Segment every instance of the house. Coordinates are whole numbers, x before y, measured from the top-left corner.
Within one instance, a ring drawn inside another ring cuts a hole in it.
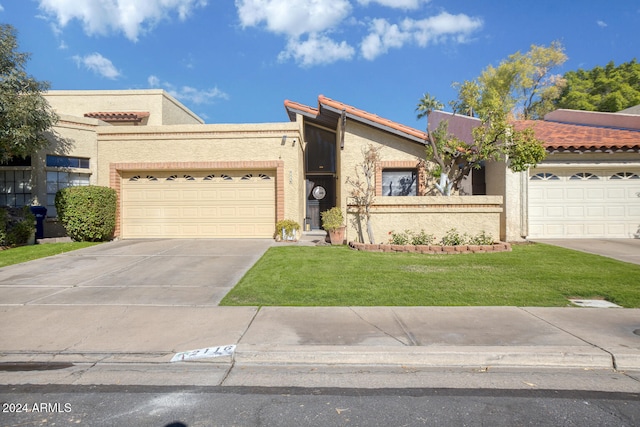
[[[59,189],[74,185],[99,185],[112,187],[118,195],[116,236],[120,238],[272,238],[277,220],[293,219],[308,231],[321,228],[320,212],[339,205],[347,215],[347,240],[364,240],[361,217],[351,195],[351,184],[368,146],[380,147],[380,161],[376,164],[375,189],[376,197],[371,209],[376,242],[387,242],[389,231],[424,230],[439,237],[453,227],[461,233],[475,234],[484,231],[496,237],[500,236],[503,196],[497,192],[486,195],[441,197],[428,195],[430,176],[424,170],[425,133],[320,95],[316,107],[285,100],[284,107],[289,120],[278,123],[228,124],[204,124],[200,118],[166,92],[159,90],[126,90],[122,91],[50,91],[44,96],[61,118],[49,135],[50,146],[27,159],[0,166],[0,203],[15,207],[32,204],[45,205],[48,210],[44,236],[57,235],[63,231],[56,220],[55,195]]]
[[[557,110],[548,114],[541,121],[515,121],[516,129],[533,128],[537,137],[544,142],[547,152],[546,159],[528,172],[511,173],[504,162],[488,163],[478,178],[483,185],[474,185],[473,194],[499,194],[504,196],[504,209],[501,220],[501,237],[506,240],[553,238],[632,238],[640,229],[640,111],[638,106],[616,113],[608,113],[566,110]],[[449,121],[449,131],[464,139],[470,137],[470,129],[480,124],[477,119],[435,111],[430,118],[431,127],[443,120]],[[475,189],[484,187],[484,191]]]

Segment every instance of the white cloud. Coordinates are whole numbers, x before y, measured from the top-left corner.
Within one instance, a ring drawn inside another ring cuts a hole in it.
[[[598,20],[597,23],[598,26],[602,28],[607,27],[608,25],[607,23],[601,20]]]
[[[256,27],[272,33],[283,35],[287,41],[286,47],[279,55],[279,61],[292,60],[304,67],[331,63],[342,60],[351,60],[355,55],[355,50],[350,40],[345,36],[343,41],[336,41],[335,33],[351,35],[354,29],[368,25],[353,16],[352,0],[234,0],[242,28]],[[383,18],[370,19],[368,34],[363,37],[360,46],[362,57],[372,60],[394,48],[400,48],[409,43],[423,47],[431,44],[449,41],[460,43],[466,42],[470,34],[483,26],[482,20],[462,14],[454,15],[444,12],[436,16],[420,20],[406,18],[398,23],[394,24]],[[355,0],[358,4],[366,6],[373,3],[392,8],[407,10],[416,10],[431,0]]]
[[[421,5],[429,2],[431,0],[357,0],[360,5],[367,6],[371,3],[376,3],[387,7],[407,10],[412,9],[418,9]]]
[[[369,34],[363,38],[361,45],[361,52],[364,59],[372,60],[385,53],[391,48],[400,48],[410,42],[415,42],[419,47],[424,47],[429,44],[450,41],[458,43],[463,43],[467,41],[470,34],[482,27],[483,23],[481,19],[470,17],[464,14],[453,15],[443,12],[436,16],[420,20],[415,20],[408,18],[404,19],[399,25],[390,23],[384,19],[374,19],[371,24]]]
[[[206,6],[208,0],[38,0],[40,9],[56,22],[61,29],[74,19],[81,21],[85,32],[90,35],[98,34],[105,35],[111,32],[121,32],[132,41],[137,41],[140,35],[149,31],[162,20],[168,18],[171,13],[177,13],[179,19],[183,21],[189,16],[193,9]]]
[[[0,3],[0,12],[4,12],[4,8]]]
[[[384,19],[374,19],[372,22],[369,35],[364,38],[361,45],[361,53],[365,59],[371,60],[382,54],[387,52],[391,48],[401,48],[405,43],[411,39],[411,34],[402,30],[395,24],[390,24]]]
[[[82,57],[77,55],[72,57],[79,67],[83,66],[101,76],[110,79],[117,79],[121,75],[111,61],[98,53],[94,53]]]
[[[402,24],[406,31],[412,32],[419,46],[423,47],[431,43],[437,43],[452,40],[459,43],[463,43],[467,41],[469,35],[483,26],[483,21],[479,18],[473,18],[463,14],[453,15],[443,11],[439,15],[421,20],[417,20],[405,19]]]
[[[150,87],[157,88],[163,87],[169,94],[183,102],[190,102],[196,104],[209,104],[218,99],[229,100],[229,95],[216,87],[209,89],[202,90],[188,86],[177,87],[169,82],[164,82],[154,75],[148,77],[147,81]]]
[[[298,37],[306,33],[319,33],[334,28],[351,13],[351,3],[347,0],[236,0],[236,5],[242,27],[258,27],[263,23],[269,31],[294,37]]]
[[[333,63],[342,60],[349,60],[354,56],[355,52],[354,48],[344,41],[338,43],[328,37],[321,35],[311,34],[305,42],[298,39],[291,38],[288,43],[285,51],[281,52],[278,60],[285,61],[290,58],[303,67]]]

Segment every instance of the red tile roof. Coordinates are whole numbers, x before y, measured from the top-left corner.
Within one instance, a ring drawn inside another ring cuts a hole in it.
[[[561,123],[546,121],[523,120],[514,122],[515,128],[519,130],[530,127],[534,129],[536,137],[544,142],[545,147],[552,149],[590,149],[594,148],[611,149],[640,148],[640,131]]]
[[[109,122],[118,121],[118,122],[125,121],[134,121],[139,122],[146,118],[150,116],[150,112],[91,112],[83,114],[84,116],[101,120]]]
[[[410,137],[415,140],[425,141],[426,137],[426,133],[411,127],[398,123],[338,101],[329,98],[319,94],[318,99],[318,108],[310,107],[302,104],[287,100],[285,102],[285,107],[290,112],[298,112],[310,114],[316,116],[322,115],[322,110],[326,109],[335,113],[340,114],[343,110],[347,116],[358,121],[369,124],[388,131]]]
[[[519,130],[530,127],[534,129],[537,138],[543,141],[546,148],[553,149],[635,149],[640,148],[640,131],[584,125],[570,124],[546,121],[522,120],[514,122],[515,128]],[[299,113],[316,117],[320,116],[324,108],[338,114],[343,111],[351,118],[421,142],[426,141],[426,133],[354,107],[320,95],[318,99],[318,109],[288,100],[285,101],[285,106],[291,117],[292,113]]]

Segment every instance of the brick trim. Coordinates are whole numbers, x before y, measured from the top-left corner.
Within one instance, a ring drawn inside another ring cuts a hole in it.
[[[196,170],[227,170],[258,169],[275,170],[276,211],[276,222],[284,219],[284,160],[273,160],[271,161],[216,161],[194,162],[125,162],[111,163],[109,166],[109,186],[116,191],[117,199],[116,226],[114,235],[119,238],[121,231],[121,210],[122,172],[140,171],[177,170],[183,171]]]
[[[376,196],[383,196],[382,183],[382,172],[386,169],[417,169],[417,179],[418,183],[417,192],[418,197],[426,194],[425,181],[425,173],[424,168],[422,165],[422,161],[418,160],[402,160],[398,161],[381,161],[376,164],[375,176],[376,188]]]

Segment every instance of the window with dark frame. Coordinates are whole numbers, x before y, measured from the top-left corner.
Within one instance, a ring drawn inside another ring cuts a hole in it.
[[[382,172],[382,196],[417,196],[418,179],[418,172],[416,168],[410,169],[384,169]]]

